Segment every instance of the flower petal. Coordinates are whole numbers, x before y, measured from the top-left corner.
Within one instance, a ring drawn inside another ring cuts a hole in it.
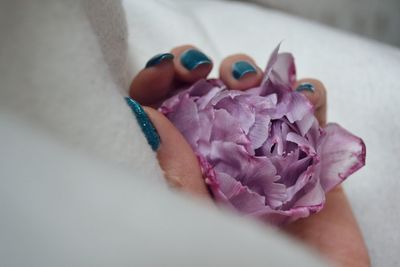
[[[220,172],[216,172],[216,176],[218,180],[219,184],[219,190],[224,194],[226,198],[230,199],[236,196],[242,192],[244,190],[245,190],[243,185],[239,182],[226,173]]]
[[[275,49],[271,55],[265,71],[266,74],[261,84],[260,95],[268,95],[272,93],[278,93],[279,97],[283,93],[292,92],[292,87],[296,79],[296,71],[293,56],[289,53],[278,53],[280,44]]]
[[[314,108],[312,104],[307,100],[305,96],[299,93],[295,92],[294,92],[290,94],[291,97],[290,102],[286,116],[291,123],[302,120],[306,115],[313,114]]]
[[[212,128],[211,126],[214,120],[214,111],[211,107],[207,107],[209,108],[204,109],[198,114],[199,120],[199,137],[197,141],[197,148],[193,148],[199,152],[199,153],[203,155],[207,155],[210,153],[211,145],[211,136]]]
[[[276,61],[273,67],[274,71],[279,75],[280,81],[290,87],[293,86],[296,80],[296,70],[294,62],[294,58],[292,54],[290,53],[279,53]]]
[[[284,225],[302,218],[308,217],[312,213],[313,207],[298,207],[287,210],[274,210],[267,206],[263,209],[260,209],[254,212],[249,214],[249,216],[257,218],[265,222],[271,223],[271,224],[279,226]]]
[[[244,133],[236,119],[224,109],[214,110],[214,121],[210,127],[212,127],[211,140],[221,140],[227,142],[233,142],[238,144],[250,146],[250,142]]]
[[[251,142],[251,147],[255,150],[263,145],[266,140],[267,141],[270,122],[270,117],[266,114],[261,113],[257,113],[255,116],[255,121],[251,128],[250,128],[249,132],[247,136]]]
[[[196,103],[197,105],[199,110],[202,110],[206,108],[211,106],[210,103],[212,99],[214,99],[217,94],[221,92],[222,89],[218,87],[213,87],[204,95],[197,99]]]
[[[325,192],[320,184],[319,180],[317,180],[315,184],[311,186],[311,189],[308,189],[296,202],[293,207],[314,207],[314,210],[319,208],[321,210],[325,202]]]
[[[233,142],[227,142],[219,140],[214,140],[211,144],[211,150],[209,156],[208,154],[207,159],[214,167],[215,171],[225,173],[233,177],[237,180],[241,180],[241,178],[246,171],[246,167],[245,163],[249,161],[251,156],[249,154],[243,146]]]
[[[318,122],[317,121],[313,113],[309,112],[311,113],[306,114],[303,118],[295,122],[302,136],[305,136],[308,132],[314,125],[315,123],[317,126],[314,128],[318,129]]]
[[[313,146],[307,139],[293,132],[291,132],[287,134],[287,136],[286,140],[294,143],[297,144],[300,149],[308,155],[315,156],[316,154],[315,148]]]
[[[359,137],[355,136],[337,124],[328,124],[325,129],[326,133],[325,139],[321,146],[321,185],[324,190],[328,191],[344,180],[350,175],[365,165],[366,149],[364,142]]]
[[[238,194],[230,199],[230,201],[237,210],[245,214],[252,213],[265,208],[265,197],[259,195],[259,194],[255,193],[244,187],[242,191]]]
[[[265,204],[275,208],[280,207],[287,197],[286,194],[286,186],[280,183],[276,182],[280,177],[277,174],[276,168],[275,168],[273,163],[266,157],[252,157],[246,162],[244,167],[245,171],[244,176],[241,180],[241,183],[246,186],[253,191],[265,196],[266,200]]]
[[[287,188],[287,194],[288,198],[286,199],[287,203],[288,201],[292,201],[296,194],[304,188],[315,179],[318,179],[318,176],[314,175],[315,170],[317,166],[309,166],[306,171],[303,172],[297,179],[293,185]],[[290,204],[293,205],[293,204],[294,203]]]
[[[189,95],[193,97],[195,96],[202,97],[208,94],[212,89],[217,88],[219,87],[217,86],[215,86],[211,83],[205,79],[200,79],[191,86],[188,90]],[[221,87],[220,90],[222,90]]]
[[[227,97],[225,98],[220,100],[214,107],[216,109],[222,109],[227,111],[240,125],[240,126],[246,135],[249,132],[250,126],[251,128],[255,121],[255,113],[251,106],[238,101],[236,98]]]
[[[301,159],[297,159],[291,162],[284,168],[280,174],[281,176],[280,182],[284,184],[289,187],[300,180],[301,180],[301,174],[305,172],[312,162],[312,156],[308,156]]]
[[[179,103],[173,108],[175,108],[174,112],[168,113],[167,116],[168,118],[182,134],[191,146],[195,148],[197,144],[197,140],[199,139],[200,135],[200,130],[199,115],[197,107],[193,100],[189,98],[189,94],[184,94],[181,98]]]

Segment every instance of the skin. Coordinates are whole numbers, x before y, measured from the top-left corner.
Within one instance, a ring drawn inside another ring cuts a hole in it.
[[[167,118],[154,109],[166,96],[173,89],[178,85],[195,81],[201,78],[206,78],[212,69],[213,64],[201,65],[190,72],[180,64],[180,55],[189,48],[196,48],[191,45],[184,45],[174,48],[171,52],[176,57],[171,61],[164,61],[157,65],[143,70],[133,79],[130,89],[130,96],[142,104],[158,132],[161,138],[161,144],[157,152],[158,160],[168,182],[172,186],[211,203],[212,201],[203,179],[198,161],[190,146],[176,128],[171,124]],[[369,256],[360,230],[344,191],[341,186],[339,186],[327,194],[326,206],[321,212],[304,219],[299,220],[283,228],[282,231],[317,250],[337,266],[370,266]],[[219,71],[220,79],[224,81],[230,89],[243,90],[259,85],[262,79],[262,72],[253,59],[245,54],[236,54],[227,57],[222,61]],[[316,88],[314,93],[306,91],[302,92],[315,107],[315,114],[322,127],[326,124],[327,99],[325,86],[319,81],[309,78],[297,81],[293,88],[304,82],[311,82]],[[240,60],[248,61],[256,67],[258,73],[247,73],[238,81],[232,75],[231,68],[232,64]]]

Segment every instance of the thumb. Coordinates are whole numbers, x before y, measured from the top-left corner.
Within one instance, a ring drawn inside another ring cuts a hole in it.
[[[164,176],[171,186],[201,197],[210,198],[210,195],[204,182],[198,160],[193,151],[182,135],[176,128],[164,115],[152,108],[148,107],[143,107],[137,102],[127,97],[127,103],[131,108],[149,143],[156,152],[159,163],[164,172]]]

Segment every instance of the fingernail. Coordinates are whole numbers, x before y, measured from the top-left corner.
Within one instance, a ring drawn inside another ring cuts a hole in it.
[[[210,59],[203,53],[195,49],[187,49],[181,56],[181,64],[187,69],[191,71],[201,65],[206,64],[210,64],[212,63]]]
[[[238,80],[248,73],[257,73],[257,71],[255,67],[253,65],[246,61],[236,61],[232,66],[232,74],[235,79]]]
[[[136,118],[139,125],[147,140],[147,141],[153,150],[154,151],[155,151],[159,148],[160,144],[160,137],[154,126],[140,104],[134,100],[128,97],[124,97],[128,105],[131,109]]]
[[[160,64],[162,61],[167,60],[172,60],[174,57],[174,55],[170,53],[162,53],[154,56],[146,63],[145,68],[147,68]]]
[[[296,89],[297,92],[307,91],[313,93],[315,92],[315,88],[313,84],[309,83],[301,83]]]

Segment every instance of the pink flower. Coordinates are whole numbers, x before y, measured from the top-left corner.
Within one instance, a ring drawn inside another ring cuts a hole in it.
[[[313,114],[313,107],[306,97],[292,89],[295,79],[295,68],[293,56],[287,53],[278,53],[279,45],[272,54],[266,69],[264,79],[260,86],[244,91],[229,90],[220,80],[201,80],[166,100],[159,109],[180,131],[198,156],[204,177],[216,201],[249,216],[253,216],[277,225],[288,223],[320,211],[324,205],[326,193],[364,165],[366,152],[363,141],[336,124],[329,124],[322,130]]]

